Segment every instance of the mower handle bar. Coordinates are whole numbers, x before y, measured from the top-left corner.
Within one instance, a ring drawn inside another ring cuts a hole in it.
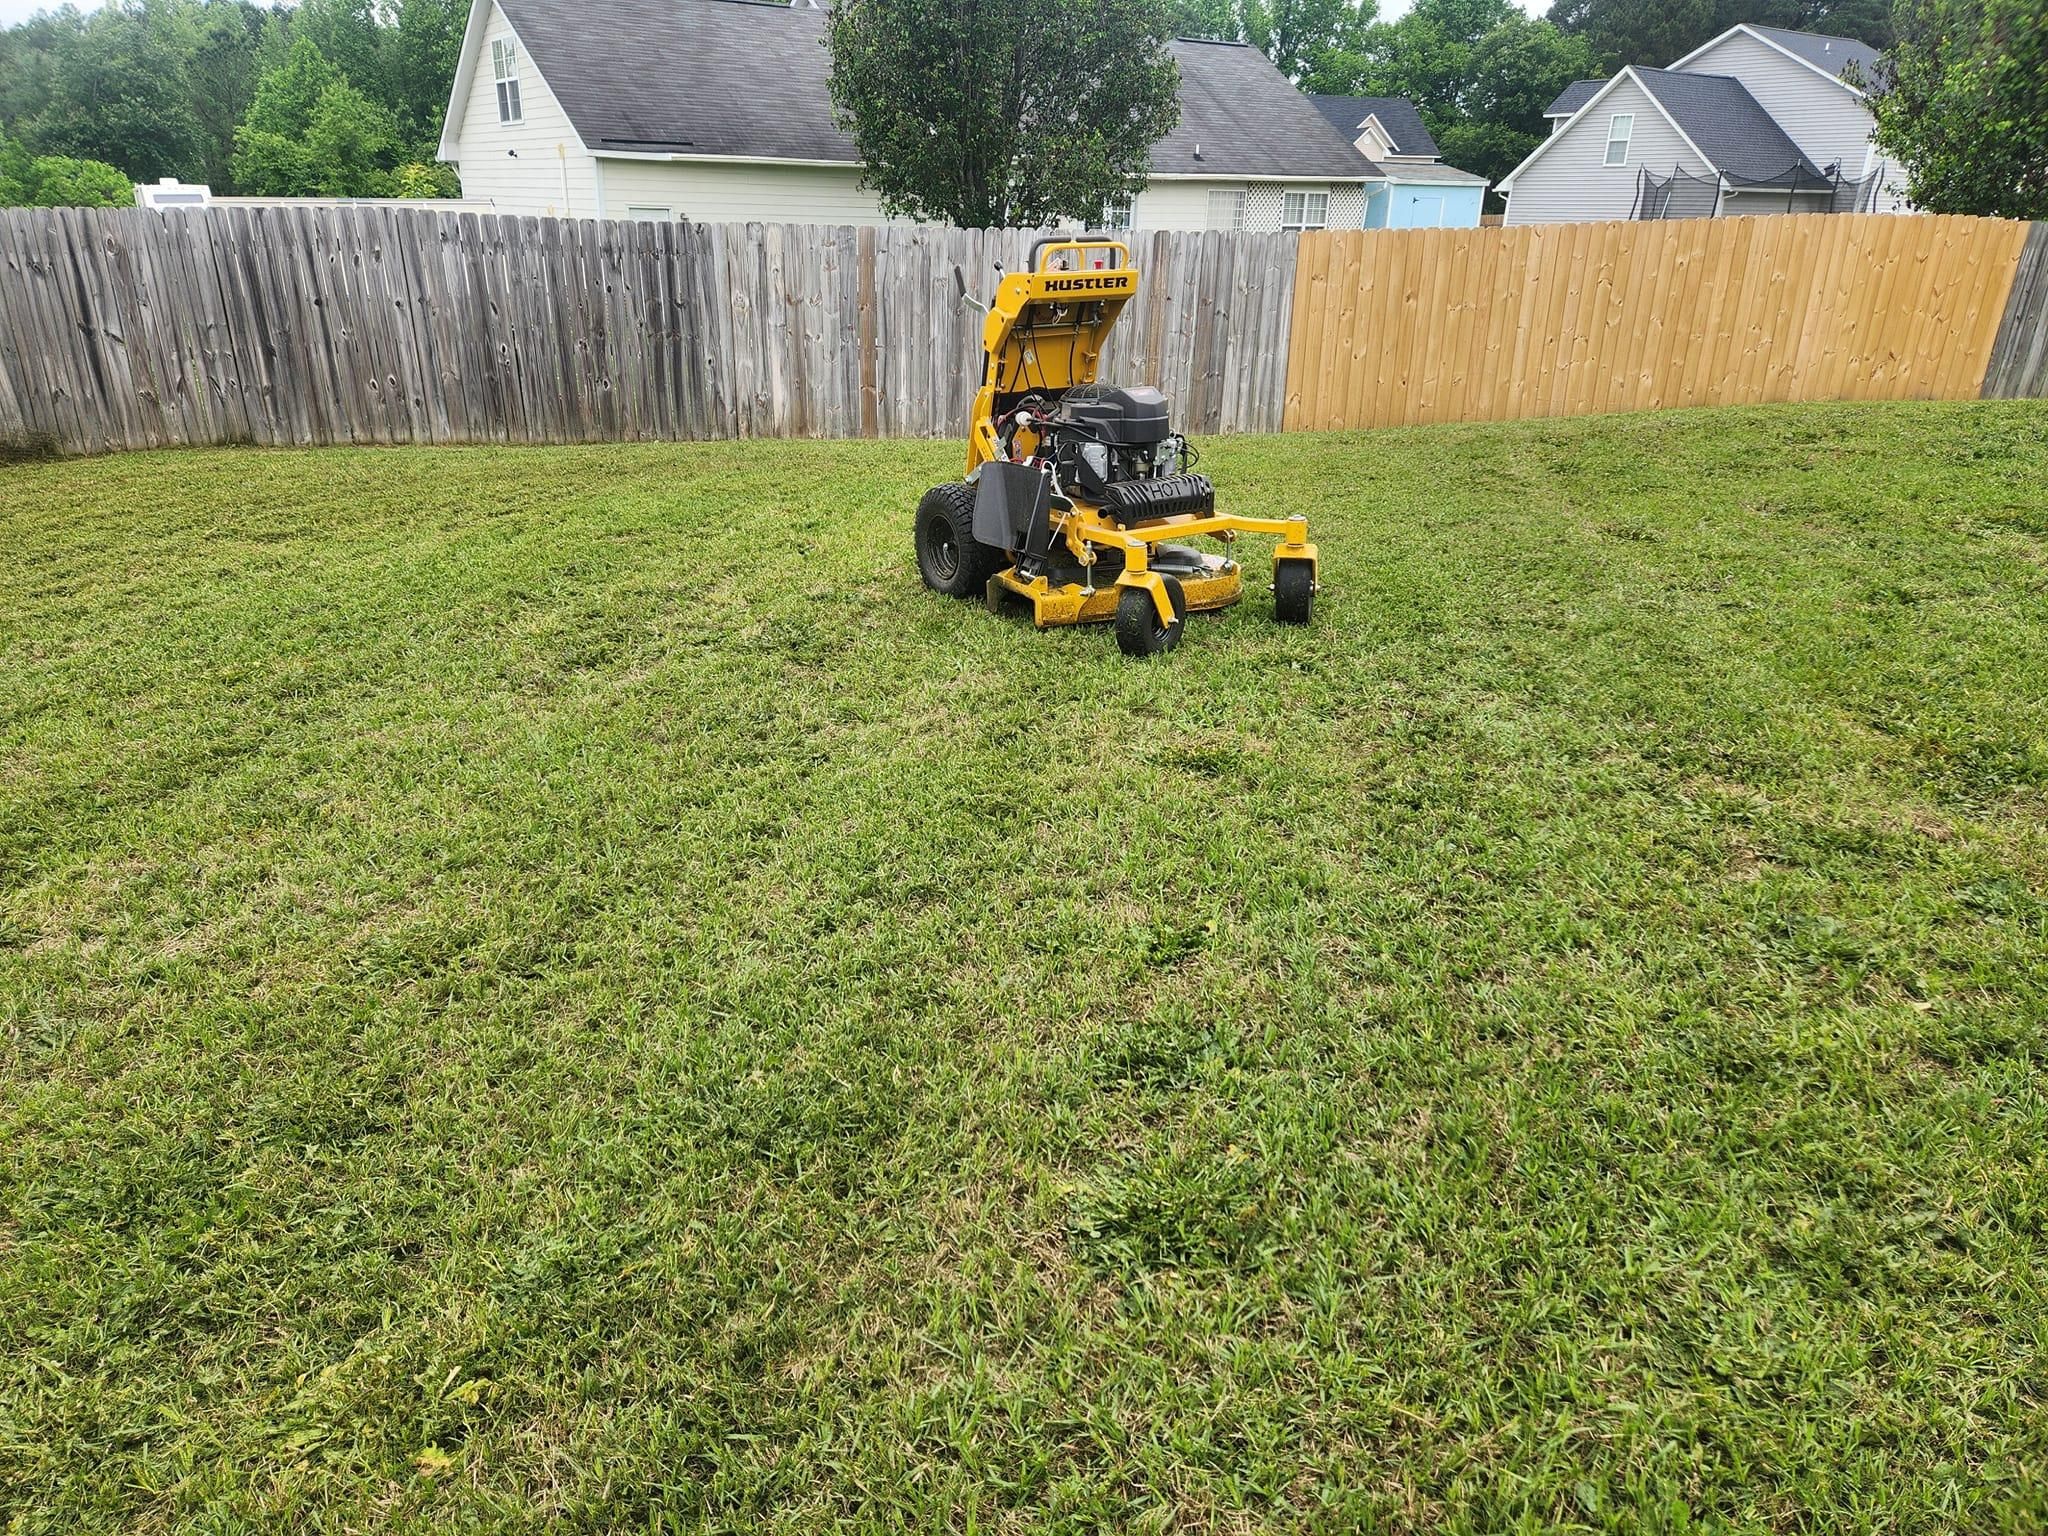
[[[1049,247],[1077,249],[1109,248],[1121,253],[1123,266],[1130,265],[1130,253],[1127,243],[1111,235],[1095,235],[1083,234],[1078,236],[1056,235],[1042,237],[1032,244],[1028,261],[1028,269],[1034,272],[1044,270],[1041,264],[1041,253]]]

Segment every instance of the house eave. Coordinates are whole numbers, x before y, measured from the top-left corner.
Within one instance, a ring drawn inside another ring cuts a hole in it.
[[[1369,172],[1313,175],[1282,175],[1259,172],[1219,171],[1164,173],[1150,173],[1149,181],[1207,181],[1211,180],[1301,184],[1368,183],[1383,181],[1387,178]]]
[[[665,162],[845,169],[858,172],[861,168],[860,162],[840,159],[711,154],[688,151],[635,150],[602,147],[589,151],[595,159],[661,163]],[[1151,173],[1149,181],[1253,181],[1325,185],[1333,183],[1369,183],[1385,181],[1388,177],[1369,174],[1280,175],[1222,171]]]
[[[836,168],[857,171],[861,169],[859,162],[839,159],[713,154],[687,151],[633,150],[600,147],[590,151],[595,159],[649,162],[709,163],[744,165],[782,165],[812,168]]]

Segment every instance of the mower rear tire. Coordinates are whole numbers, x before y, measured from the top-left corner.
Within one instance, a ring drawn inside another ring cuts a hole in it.
[[[1126,587],[1119,596],[1115,622],[1116,637],[1119,648],[1125,656],[1144,657],[1171,651],[1179,644],[1185,629],[1186,599],[1181,583],[1173,576],[1162,576],[1175,617],[1171,624],[1162,624],[1151,592],[1145,587]]]
[[[1307,559],[1285,559],[1276,563],[1274,574],[1275,617],[1278,622],[1305,626],[1311,619],[1315,586],[1315,564]]]
[[[958,599],[984,595],[988,579],[1008,561],[1003,552],[977,542],[973,535],[975,488],[962,482],[936,486],[923,496],[916,513],[914,540],[921,576],[929,589]]]

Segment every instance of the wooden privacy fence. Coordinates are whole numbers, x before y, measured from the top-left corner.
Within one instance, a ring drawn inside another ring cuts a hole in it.
[[[1361,427],[1776,401],[1965,398],[1981,393],[2028,225],[1960,217],[1812,215],[1304,235],[1298,264],[1284,421],[1289,428]]]
[[[770,436],[936,435],[960,432],[980,367],[981,313],[956,299],[954,265],[985,295],[997,264],[1024,261],[1033,232],[583,221],[362,208],[0,211],[0,438],[36,437],[77,452],[186,443],[541,442]],[[1151,282],[1117,328],[1107,362],[1118,375],[1158,380],[1198,432],[1278,430],[1295,252],[1293,235],[1160,234],[1132,238]]]
[[[771,436],[949,435],[959,432],[979,369],[980,313],[955,299],[954,265],[976,293],[1026,256],[1032,232],[776,225],[638,224],[355,207],[0,211],[0,440],[79,451],[211,443],[559,442]],[[2041,227],[1970,218],[1775,217],[1732,220],[1304,235],[1159,232],[1131,236],[1144,285],[1112,336],[1105,376],[1160,383],[1193,433],[1348,427],[1759,400],[2036,395],[2048,392],[2048,248]]]

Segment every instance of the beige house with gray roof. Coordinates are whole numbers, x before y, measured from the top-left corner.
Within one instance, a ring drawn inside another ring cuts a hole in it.
[[[878,201],[864,185],[854,144],[832,121],[823,10],[752,0],[473,0],[438,152],[460,170],[464,196],[504,212],[581,217],[872,224],[885,221]],[[1125,215],[1133,229],[1290,229],[1363,227],[1369,189],[1382,176],[1255,47],[1178,39],[1169,45],[1181,73],[1181,121],[1152,151],[1150,183]]]

